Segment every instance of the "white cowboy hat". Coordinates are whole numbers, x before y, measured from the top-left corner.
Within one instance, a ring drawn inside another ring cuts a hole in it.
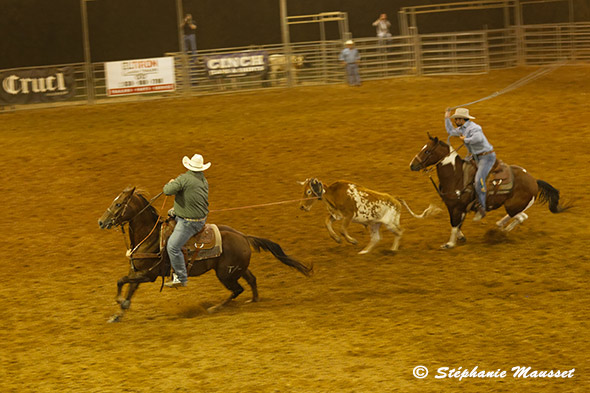
[[[454,119],[455,118],[471,119],[475,119],[476,118],[469,115],[469,110],[465,108],[457,108],[455,112],[450,118]]]
[[[344,43],[347,45],[354,45],[354,44],[353,40],[348,40]]]
[[[188,156],[184,156],[182,160],[183,165],[188,169],[192,171],[199,172],[203,171],[207,169],[211,166],[211,163],[203,164],[203,159],[202,155],[198,154],[194,154],[193,157],[189,159]]]

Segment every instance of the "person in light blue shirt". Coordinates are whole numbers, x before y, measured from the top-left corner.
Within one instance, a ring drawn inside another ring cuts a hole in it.
[[[354,43],[351,39],[345,42],[346,48],[343,49],[340,54],[339,59],[343,64],[346,68],[347,81],[350,86],[360,86],[361,82],[359,72],[360,53],[359,53],[358,49],[354,48]]]
[[[478,221],[485,217],[486,213],[486,197],[487,193],[485,181],[496,160],[496,155],[491,145],[484,134],[481,126],[472,121],[476,117],[470,116],[468,108],[457,108],[453,116],[448,108],[445,113],[445,125],[447,132],[450,136],[457,136],[462,139],[469,152],[477,165],[477,170],[475,178],[474,186],[478,197],[479,205],[477,212],[473,220]],[[456,129],[452,124],[451,119],[454,119]]]

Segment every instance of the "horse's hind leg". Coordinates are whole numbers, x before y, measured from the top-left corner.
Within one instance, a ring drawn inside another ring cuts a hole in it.
[[[512,230],[517,226],[523,223],[527,218],[528,220],[528,215],[524,212],[533,205],[535,201],[535,197],[532,197],[528,204],[524,209],[514,216],[512,222],[509,224],[504,228],[503,228],[506,232],[510,232]]]
[[[256,302],[260,299],[259,298],[257,287],[256,278],[249,269],[244,273],[243,277],[247,282],[251,288],[252,292],[252,299],[246,302]]]
[[[215,306],[213,306],[207,309],[208,313],[212,313],[220,309],[225,306],[240,295],[245,289],[238,283],[237,278],[230,281],[222,281],[225,287],[233,293],[221,303]]]
[[[511,218],[510,215],[506,214],[503,218],[497,221],[496,224],[500,229],[504,229],[504,227],[508,222]]]

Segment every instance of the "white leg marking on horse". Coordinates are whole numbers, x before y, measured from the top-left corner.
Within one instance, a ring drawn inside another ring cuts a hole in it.
[[[454,248],[456,244],[457,236],[460,231],[459,227],[458,226],[456,227],[452,227],[451,234],[449,240],[446,244],[442,245],[441,248],[445,249]]]
[[[503,218],[497,221],[496,224],[499,228],[503,228],[507,223],[510,219],[511,218],[507,213]]]
[[[513,218],[513,221],[504,229],[508,232],[512,230],[517,226],[522,223],[527,219],[528,219],[528,215],[524,212],[533,205],[535,201],[535,197],[532,197],[531,200],[525,208]]]

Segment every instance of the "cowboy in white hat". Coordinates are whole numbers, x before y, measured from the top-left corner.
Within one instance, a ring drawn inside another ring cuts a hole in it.
[[[359,72],[360,54],[358,49],[354,48],[354,42],[351,40],[347,40],[345,43],[346,47],[342,50],[340,54],[339,59],[346,68],[347,81],[350,86],[360,86],[361,82]]]
[[[186,156],[181,160],[184,166],[188,171],[171,180],[164,186],[163,191],[166,195],[175,195],[174,212],[176,223],[174,230],[167,243],[167,250],[173,270],[174,268],[173,280],[164,284],[168,287],[178,287],[187,285],[187,272],[182,247],[193,235],[201,231],[206,222],[208,211],[208,183],[203,173],[212,163],[205,163],[201,154],[195,154],[190,158]]]
[[[486,214],[486,198],[487,192],[485,182],[488,174],[497,159],[492,145],[488,141],[483,132],[481,126],[472,121],[476,117],[470,116],[468,108],[457,108],[452,116],[451,110],[447,108],[445,115],[445,126],[448,134],[452,136],[459,136],[462,140],[475,161],[477,168],[474,185],[478,198],[479,205],[473,221],[480,221]],[[452,124],[451,119],[454,119],[456,129]]]

